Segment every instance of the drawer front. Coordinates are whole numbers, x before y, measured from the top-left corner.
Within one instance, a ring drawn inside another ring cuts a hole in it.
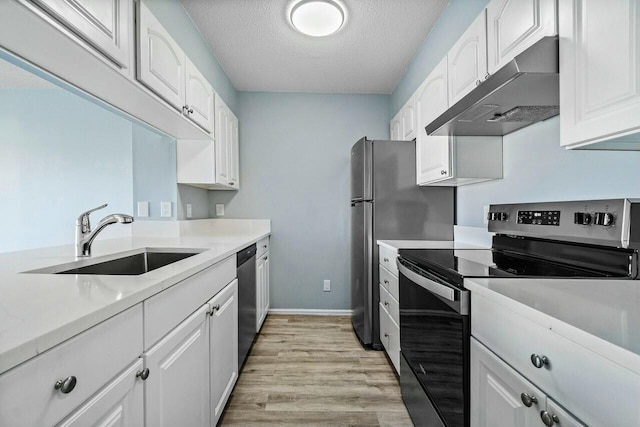
[[[379,281],[394,298],[399,302],[399,280],[397,276],[398,275],[394,275],[382,265],[379,266]]]
[[[539,387],[548,395],[589,425],[607,425],[623,427],[637,426],[640,419],[640,376],[579,345],[484,297],[474,294],[472,298],[472,333],[475,337],[528,379]],[[548,357],[549,365],[536,368],[531,361],[531,354]]]
[[[142,304],[138,304],[5,373],[0,378],[0,426],[20,426],[53,425],[70,413],[142,354],[142,341],[143,325]],[[76,387],[66,394],[54,388],[55,383],[71,376],[76,378]]]
[[[145,323],[144,336],[144,349],[148,349],[160,339],[200,307],[228,284],[236,278],[236,256],[234,255],[180,282],[158,294],[144,301],[144,319]]]
[[[389,313],[385,308],[383,304],[379,302],[380,333],[380,339],[397,373],[400,374],[400,333],[398,325],[393,321]]]
[[[379,263],[382,265],[394,275],[397,277],[398,275],[398,270],[396,262],[396,259],[399,255],[394,251],[382,246],[379,246]]]
[[[380,283],[380,302],[385,308],[389,314],[389,315],[398,326],[399,324],[399,304],[385,288]]]
[[[257,247],[257,258],[258,258],[263,255],[267,252],[269,251],[269,236],[267,236],[256,243]]]

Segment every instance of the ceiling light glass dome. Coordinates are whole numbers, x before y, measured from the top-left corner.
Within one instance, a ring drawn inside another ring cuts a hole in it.
[[[298,3],[292,8],[290,16],[291,22],[297,30],[307,35],[315,37],[319,37],[331,35],[340,29],[344,22],[344,10],[338,3],[332,0],[303,0]]]

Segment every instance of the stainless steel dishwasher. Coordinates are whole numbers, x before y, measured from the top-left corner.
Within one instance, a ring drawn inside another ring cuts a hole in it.
[[[255,244],[254,244],[237,253],[238,304],[238,368],[241,369],[252,345],[256,334],[256,253],[257,249]]]

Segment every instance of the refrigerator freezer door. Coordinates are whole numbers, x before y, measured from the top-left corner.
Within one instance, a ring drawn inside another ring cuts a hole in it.
[[[372,233],[372,204],[368,202],[358,202],[352,204],[351,211],[351,291],[352,325],[360,341],[365,345],[372,345],[372,311],[374,307],[372,295],[372,252],[373,248]]]
[[[351,149],[351,200],[372,200],[372,143],[365,138],[361,138]]]

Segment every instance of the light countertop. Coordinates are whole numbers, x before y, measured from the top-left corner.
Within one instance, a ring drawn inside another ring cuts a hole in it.
[[[454,241],[417,240],[378,240],[377,243],[382,246],[396,252],[401,249],[487,249],[487,247],[469,243]]]
[[[464,280],[464,286],[472,291],[472,300],[474,294],[481,295],[529,319],[582,346],[640,374],[640,280],[623,280],[591,279],[586,280],[502,278],[484,279],[473,278]]]
[[[115,253],[135,252],[142,248],[170,248],[204,250],[199,254],[139,276],[73,275],[37,274],[24,272],[76,261],[73,245],[0,254],[0,373],[5,371],[33,357],[202,270],[230,256],[270,234],[270,226],[264,227],[249,227],[244,231],[236,227],[230,232],[219,234],[202,227],[185,235],[158,237],[131,237],[101,240],[99,236],[93,247],[92,264]]]

